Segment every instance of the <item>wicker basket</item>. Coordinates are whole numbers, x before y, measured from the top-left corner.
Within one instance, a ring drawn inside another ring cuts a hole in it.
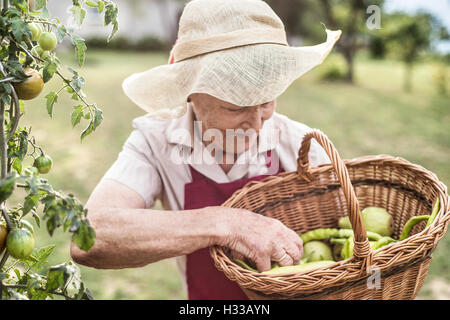
[[[348,214],[354,231],[354,256],[331,265],[306,272],[287,275],[268,275],[249,271],[234,263],[227,248],[215,246],[210,251],[216,266],[231,280],[237,282],[250,299],[415,299],[427,274],[432,253],[445,233],[450,219],[450,207],[446,186],[431,172],[418,165],[413,164],[401,158],[384,155],[363,157],[351,160],[342,161],[333,145],[320,130],[311,130],[303,139],[299,154],[297,171],[284,173],[256,182],[251,182],[236,192],[222,205],[227,207],[242,208],[281,220],[289,228],[302,233],[315,228],[335,228],[339,218]],[[434,202],[440,198],[439,212],[431,225],[425,229],[425,222],[416,225],[408,238],[374,251],[370,247],[360,213],[360,207],[376,206],[386,208],[394,220],[394,238],[398,238],[406,221],[413,216],[431,213]],[[329,156],[332,164],[324,164],[314,168],[309,167],[308,154],[312,137],[316,139]]]

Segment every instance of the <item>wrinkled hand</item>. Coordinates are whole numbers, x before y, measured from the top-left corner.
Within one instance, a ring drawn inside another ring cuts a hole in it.
[[[255,263],[259,272],[268,271],[271,267],[271,261],[275,261],[281,266],[297,264],[300,260],[303,254],[303,244],[301,238],[295,232],[284,225],[281,221],[242,209],[238,209],[222,208],[226,211],[225,218],[225,223],[227,227],[227,231],[219,244],[233,250],[235,255],[243,255]]]

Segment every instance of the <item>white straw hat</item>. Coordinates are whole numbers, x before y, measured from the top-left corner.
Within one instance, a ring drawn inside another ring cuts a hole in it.
[[[314,46],[298,47],[289,47],[283,23],[267,3],[261,0],[194,0],[187,3],[180,18],[179,25],[178,39],[172,50],[169,64],[156,67],[144,72],[133,74],[124,80],[122,86],[126,95],[141,108],[157,116],[165,118],[177,118],[183,115],[186,109],[186,100],[191,93],[207,93],[217,98],[242,107],[258,105],[274,100],[284,92],[292,82],[317,65],[321,64],[341,35],[341,31],[326,30],[327,36],[326,42]]]

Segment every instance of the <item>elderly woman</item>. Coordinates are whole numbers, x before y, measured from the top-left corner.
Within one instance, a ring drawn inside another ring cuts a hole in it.
[[[276,220],[246,210],[226,208],[219,206],[246,183],[285,171],[295,170],[297,155],[301,139],[309,127],[276,113],[276,98],[282,94],[293,81],[323,61],[339,38],[340,31],[327,31],[327,42],[311,47],[289,47],[283,23],[268,5],[260,0],[193,0],[186,5],[180,19],[178,39],[172,51],[169,63],[129,77],[123,83],[124,91],[130,99],[149,113],[133,121],[133,130],[117,159],[94,190],[86,205],[89,211],[89,218],[96,231],[96,243],[89,252],[80,251],[75,245],[71,247],[72,258],[78,263],[100,269],[113,269],[139,267],[168,258],[176,257],[190,299],[247,299],[242,290],[215,268],[208,247],[216,244],[230,248],[238,256],[247,258],[255,263],[259,271],[269,270],[273,261],[282,266],[295,264],[301,259],[303,252],[301,240],[295,232]],[[309,156],[312,165],[328,162],[328,158],[319,145],[313,142]],[[151,210],[158,198],[165,210]]]

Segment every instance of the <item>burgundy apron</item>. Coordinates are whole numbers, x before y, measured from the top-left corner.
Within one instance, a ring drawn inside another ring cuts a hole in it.
[[[223,272],[218,271],[214,265],[214,262],[209,253],[209,248],[204,248],[187,255],[186,268],[186,276],[188,295],[188,299],[193,300],[248,300],[248,298],[236,283],[226,278]],[[227,200],[237,190],[241,188],[250,181],[258,181],[270,175],[261,175],[250,178],[235,181],[227,183],[217,183],[201,174],[189,165],[192,177],[192,182],[185,184],[184,210],[197,209],[212,206],[219,206]],[[270,163],[271,152],[267,151],[266,164],[270,169],[271,161]],[[279,164],[279,170],[275,175],[284,171]]]

